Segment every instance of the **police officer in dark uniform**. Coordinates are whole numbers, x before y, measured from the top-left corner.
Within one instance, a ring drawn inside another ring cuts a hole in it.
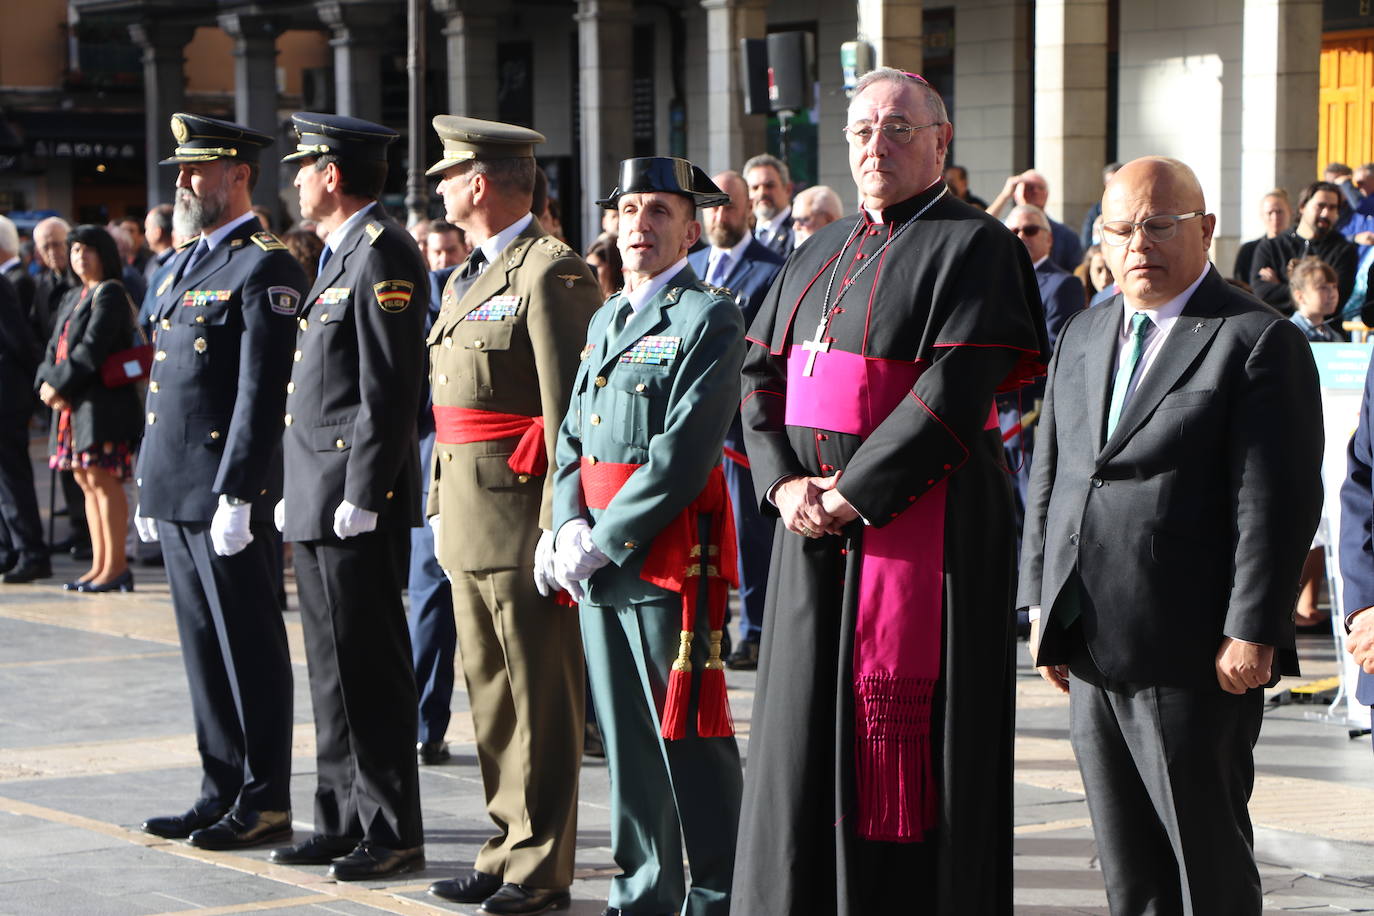
[[[417,697],[406,618],[401,599],[400,541],[420,522],[417,416],[424,362],[423,330],[429,295],[428,270],[414,241],[377,203],[386,178],[386,146],[398,136],[391,129],[349,117],[300,112],[292,117],[299,137],[297,150],[284,160],[297,163],[301,213],[329,232],[318,276],[297,315],[297,346],[287,398],[284,435],[286,497],[280,507],[279,528],[292,541],[316,725],[318,783],[315,798],[315,835],[301,844],[273,851],[272,861],[289,864],[332,864],[330,875],[339,880],[371,879],[424,868],[416,757]]]
[[[180,112],[171,118],[177,150],[161,164],[179,166],[175,206],[181,219],[201,233],[196,241],[183,247],[156,291],[155,357],[148,387],[146,425],[136,473],[140,504],[135,523],[143,540],[161,542],[190,687],[203,775],[200,797],[185,814],[151,818],[142,826],[147,832],[212,849],[231,849],[281,840],[291,835],[289,783],[292,728],[292,678],[286,633],[275,599],[278,566],[271,515],[282,489],[280,420],[291,363],[294,317],[307,285],[303,270],[278,239],[262,230],[250,207],[260,152],[273,138],[236,124]]]

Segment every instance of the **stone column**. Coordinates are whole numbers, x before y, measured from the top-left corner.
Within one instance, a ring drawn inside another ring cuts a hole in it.
[[[336,113],[379,123],[381,119],[381,81],[380,74],[383,49],[394,36],[393,26],[399,21],[395,7],[341,2],[319,3],[318,10],[321,20],[334,31],[330,43],[334,50],[334,57]]]
[[[235,121],[274,137],[280,136],[279,126],[276,69],[276,39],[281,30],[280,24],[270,17],[239,14],[226,14],[219,17],[219,26],[234,39],[235,79]],[[275,218],[279,215],[280,157],[286,153],[274,146],[265,150],[261,160],[260,174],[252,195],[254,203],[267,207]]]
[[[1077,232],[1086,213],[1102,196],[1101,169],[1106,163],[1107,85],[1107,0],[1037,0],[1035,11],[1035,101],[1034,159],[1036,168],[1045,175],[1050,187],[1049,214]]]
[[[146,197],[149,208],[173,200],[175,183],[174,170],[159,166],[159,161],[171,155],[175,144],[170,128],[170,115],[185,108],[184,46],[190,41],[194,31],[193,27],[145,20],[129,26],[130,38],[143,50],[145,126],[145,163]]]
[[[919,73],[923,58],[923,0],[858,0],[858,38],[869,43],[873,48],[876,66],[884,66]]]
[[[1243,98],[1241,172],[1241,190],[1236,211],[1227,214],[1240,229],[1240,238],[1251,238],[1264,234],[1258,213],[1260,198],[1275,186],[1295,191],[1314,180],[1317,174],[1319,71],[1322,25],[1322,3],[1318,0],[1245,0],[1242,48]]]
[[[577,20],[579,33],[581,164],[583,239],[595,239],[600,232],[600,211],[591,203],[610,191],[616,182],[618,162],[632,155],[633,147],[631,115],[633,0],[578,0]]]
[[[766,0],[700,0],[706,16],[708,160],[700,164],[710,175],[726,169],[740,169],[749,157],[765,151],[766,117],[759,115],[748,116],[743,113],[743,90],[740,71],[739,39],[766,37]]]
[[[433,0],[433,6],[443,24],[442,31],[446,41],[448,94],[446,113],[488,119],[497,118],[499,79],[497,60],[497,45],[500,38],[496,10],[491,4],[469,0]]]
[[[962,0],[956,7],[955,34],[955,109],[949,112],[954,124],[954,162],[967,168],[972,193],[990,202],[998,194],[1008,176],[1027,169],[1032,161],[1031,121],[1030,0]]]

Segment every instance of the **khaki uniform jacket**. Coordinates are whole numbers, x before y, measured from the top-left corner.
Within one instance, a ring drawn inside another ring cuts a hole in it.
[[[586,262],[564,243],[546,234],[533,220],[460,297],[454,292],[455,270],[444,290],[442,307],[428,337],[433,405],[543,417],[545,446],[552,470],[558,429],[566,411],[588,322],[601,304],[600,290]],[[530,567],[541,529],[552,529],[552,475],[517,475],[507,463],[519,437],[457,445],[444,443],[442,434],[434,446],[426,516],[442,515],[438,560],[442,568],[459,572]]]

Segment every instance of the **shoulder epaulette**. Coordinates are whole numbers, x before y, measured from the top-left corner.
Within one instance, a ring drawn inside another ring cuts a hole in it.
[[[365,230],[369,237],[369,244],[374,245],[377,240],[383,233],[383,227],[378,222],[370,222],[365,225]]]
[[[286,246],[272,233],[265,231],[254,233],[251,240],[264,251],[286,250]]]
[[[719,287],[704,283],[701,284],[705,291],[715,296],[733,300],[736,295],[734,291],[725,287]]]
[[[538,240],[538,244],[548,252],[554,258],[562,257],[572,253],[572,249],[564,242],[552,236],[543,236]]]

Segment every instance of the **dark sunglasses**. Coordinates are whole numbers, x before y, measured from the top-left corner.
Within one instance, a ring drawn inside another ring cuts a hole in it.
[[[1023,227],[1013,228],[1010,230],[1019,236],[1030,237],[1035,237],[1045,228],[1038,225],[1028,225]]]

